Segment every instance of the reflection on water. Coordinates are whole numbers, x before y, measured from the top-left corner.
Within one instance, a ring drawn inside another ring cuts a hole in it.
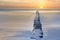
[[[10,11],[10,12],[7,12],[7,11],[0,11],[0,40],[33,40],[28,37],[33,36],[31,35],[32,34],[31,32],[33,28],[33,21],[34,21],[34,17],[35,17],[35,12],[32,11],[29,11],[29,12],[26,11],[26,12],[23,12],[23,11]],[[59,34],[60,32],[59,31],[60,31],[59,27],[60,28],[60,24],[59,23],[60,23],[59,19],[60,20],[60,12],[55,12],[54,11],[52,12],[52,11],[49,11],[49,12],[46,11],[46,12],[44,11],[39,12],[42,14],[40,14],[41,22],[42,23],[43,31],[44,32],[44,38],[42,40],[46,40],[47,39],[47,40],[59,40],[60,38],[59,37],[60,37],[60,35]],[[53,36],[52,35],[53,35]],[[52,36],[52,37],[51,37]]]

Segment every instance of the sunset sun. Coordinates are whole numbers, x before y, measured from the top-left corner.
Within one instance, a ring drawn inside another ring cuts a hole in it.
[[[45,8],[46,4],[47,1],[45,0],[39,0],[38,6],[40,7],[38,8],[42,8],[40,9]]]

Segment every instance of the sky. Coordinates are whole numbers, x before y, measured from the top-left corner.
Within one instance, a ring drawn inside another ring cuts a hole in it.
[[[60,0],[0,0],[0,7],[11,8],[60,8]]]

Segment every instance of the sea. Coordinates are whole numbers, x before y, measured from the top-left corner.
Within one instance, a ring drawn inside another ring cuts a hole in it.
[[[35,19],[37,9],[0,9],[0,40],[35,40],[37,39],[33,39],[29,38],[33,35],[32,34],[34,27],[33,28],[34,21],[34,17]],[[39,10],[38,10],[40,14],[40,20],[42,25],[43,33],[43,38],[40,40],[60,40],[60,10],[56,9],[41,9]]]

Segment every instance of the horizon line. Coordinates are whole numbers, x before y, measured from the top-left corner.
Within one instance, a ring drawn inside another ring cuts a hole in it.
[[[60,7],[59,9],[57,8],[0,8],[0,11],[20,11],[18,10],[23,11],[33,11],[37,10],[46,11],[60,11]]]

